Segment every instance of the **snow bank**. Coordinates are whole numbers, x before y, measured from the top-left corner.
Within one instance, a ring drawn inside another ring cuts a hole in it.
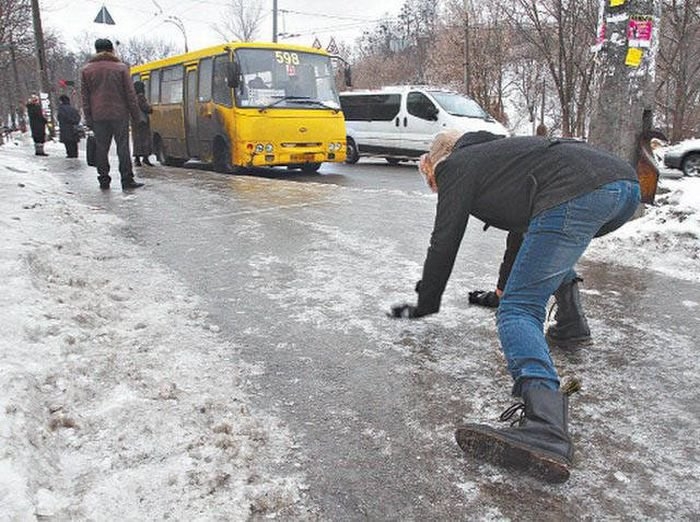
[[[251,516],[299,515],[304,488],[302,475],[296,472],[294,443],[276,418],[252,407],[244,391],[246,379],[260,370],[237,361],[237,347],[222,341],[197,300],[168,269],[153,264],[140,248],[113,231],[123,224],[115,217],[82,204],[25,152],[14,154],[9,143],[0,149],[0,217],[3,234],[0,265],[2,322],[0,332],[0,513],[12,520],[32,520],[38,517],[99,520],[194,519],[210,516],[237,521]]]
[[[700,178],[694,177],[676,179],[664,179],[660,181],[655,206],[646,206],[642,216],[629,222],[615,232],[594,240],[586,253],[586,257],[660,272],[673,277],[696,282],[700,282]]]

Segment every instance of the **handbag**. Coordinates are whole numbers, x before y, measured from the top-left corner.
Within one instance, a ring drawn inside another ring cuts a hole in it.
[[[95,138],[93,134],[89,134],[87,137],[86,146],[86,161],[89,166],[96,166],[96,142]]]

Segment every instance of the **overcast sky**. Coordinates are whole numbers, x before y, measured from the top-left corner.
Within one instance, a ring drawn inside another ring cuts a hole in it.
[[[177,45],[184,45],[184,37],[175,24],[166,21],[168,16],[178,17],[184,25],[190,50],[218,43],[222,40],[211,26],[221,20],[229,0],[42,0],[41,5],[43,26],[47,29],[59,30],[69,48],[75,46],[75,39],[86,32],[96,35],[124,41],[134,37],[145,36],[162,39]],[[325,49],[332,37],[338,42],[354,43],[364,30],[373,28],[376,22],[386,16],[396,17],[405,0],[355,0],[351,3],[323,0],[278,0],[278,32],[296,35],[279,40],[310,46],[317,37]],[[261,28],[259,40],[270,41],[272,36],[272,0],[261,0],[266,15]],[[95,24],[94,20],[104,4],[117,25]]]

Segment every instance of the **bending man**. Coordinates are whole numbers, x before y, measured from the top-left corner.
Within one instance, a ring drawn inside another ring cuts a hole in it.
[[[438,312],[442,295],[452,270],[469,217],[473,215],[488,225],[525,234],[506,284],[497,313],[498,334],[513,382],[512,394],[523,398],[522,416],[517,427],[500,430],[477,424],[469,424],[456,430],[457,441],[466,454],[500,465],[527,470],[548,481],[558,482],[568,480],[573,448],[568,432],[568,397],[559,390],[560,381],[543,334],[547,301],[561,284],[577,277],[574,267],[592,239],[619,228],[632,216],[640,202],[640,189],[634,169],[622,159],[581,142],[533,137],[499,138],[484,131],[462,135],[451,148],[457,136],[449,133],[438,134],[429,154],[421,159],[421,169],[430,185],[438,194],[437,212],[421,280],[417,306],[406,304],[392,307],[392,317],[415,318]]]

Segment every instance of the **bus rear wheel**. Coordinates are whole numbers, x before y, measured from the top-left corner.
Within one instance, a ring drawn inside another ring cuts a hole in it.
[[[161,165],[168,166],[180,166],[184,163],[175,159],[166,155],[163,144],[162,139],[158,136],[156,136],[153,141],[153,145],[154,153],[157,159]]]

